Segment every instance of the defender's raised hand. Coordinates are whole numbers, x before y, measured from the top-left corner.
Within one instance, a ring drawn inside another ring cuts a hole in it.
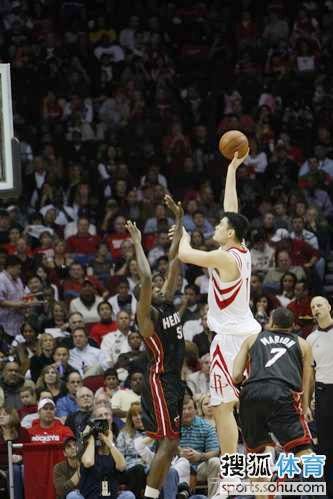
[[[125,225],[125,226],[129,233],[131,237],[133,244],[141,244],[142,237],[141,234],[140,230],[137,227],[135,221],[134,223],[129,220],[128,220]]]
[[[181,202],[176,203],[172,197],[169,195],[167,194],[164,196],[164,200],[166,205],[177,219],[179,219],[183,217],[184,213]]]

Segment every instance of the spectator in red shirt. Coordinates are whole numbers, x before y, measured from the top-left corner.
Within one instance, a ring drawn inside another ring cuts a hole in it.
[[[309,284],[305,281],[300,281],[296,283],[294,291],[295,293],[295,299],[288,304],[287,308],[293,312],[295,319],[295,323],[297,328],[301,333],[302,337],[306,338],[312,330],[313,326],[311,306],[311,298],[309,295]]]
[[[322,294],[322,280],[324,273],[323,265],[325,266],[324,259],[321,259],[319,251],[315,249],[309,244],[307,242],[300,239],[286,239],[281,241],[279,247],[286,250],[290,256],[292,266],[301,267],[305,270],[307,277],[311,282],[311,287],[316,294]]]
[[[34,250],[34,254],[44,254],[49,258],[53,258],[54,256],[54,251],[53,247],[54,243],[54,238],[52,234],[51,234],[49,230],[45,230],[40,234],[39,239],[39,246]]]
[[[89,232],[89,221],[86,217],[81,217],[78,222],[78,230],[76,235],[70,236],[67,240],[67,251],[72,254],[81,255],[95,255],[97,249],[100,242],[100,237],[96,235],[91,235]]]
[[[84,281],[85,276],[85,272],[83,266],[79,263],[73,262],[69,268],[69,278],[65,280],[63,286],[63,290],[64,298],[67,300],[78,297],[81,288]]]
[[[125,221],[126,223],[125,217],[121,216],[117,216],[114,222],[113,227],[113,232],[108,236],[106,240],[107,244],[112,256],[113,260],[118,260],[121,256],[121,245],[124,240],[130,239],[129,235],[125,227]]]
[[[62,443],[66,438],[74,436],[70,428],[62,424],[59,420],[55,418],[55,405],[52,399],[43,398],[38,402],[38,412],[39,418],[33,421],[32,427],[28,429],[31,442],[38,442],[47,445],[51,442],[57,442]]]
[[[247,11],[243,11],[242,14],[241,20],[236,29],[237,31],[237,39],[240,46],[244,48],[250,46],[254,46],[256,40],[257,32],[256,26],[255,22],[251,19],[251,13]]]
[[[37,412],[37,408],[36,397],[35,389],[31,386],[23,386],[20,390],[20,396],[23,407],[17,410],[19,418],[21,421],[25,415],[29,414],[33,414]]]
[[[3,246],[8,255],[15,254],[18,240],[21,238],[22,232],[20,228],[15,226],[9,230],[9,242]]]
[[[117,330],[117,322],[112,320],[113,314],[113,309],[110,303],[106,301],[102,301],[97,308],[98,313],[100,317],[100,322],[95,324],[91,328],[90,333],[90,337],[95,340],[98,346],[100,346],[103,337],[107,334],[113,332]]]

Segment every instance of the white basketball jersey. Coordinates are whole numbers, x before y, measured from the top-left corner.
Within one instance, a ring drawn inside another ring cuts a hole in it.
[[[261,326],[254,318],[249,305],[250,295],[251,259],[250,252],[245,246],[241,248],[231,248],[226,251],[234,258],[240,273],[240,277],[233,281],[227,282],[222,281],[217,270],[213,269],[209,269],[209,273],[210,277],[209,281],[208,300],[208,314],[207,316],[209,328],[218,334],[243,335],[256,334],[261,331]]]

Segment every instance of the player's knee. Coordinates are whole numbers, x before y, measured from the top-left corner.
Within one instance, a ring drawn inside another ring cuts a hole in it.
[[[212,407],[214,417],[218,417],[220,415],[224,415],[232,414],[237,403],[237,401],[230,401],[232,402],[222,403],[220,404]]]

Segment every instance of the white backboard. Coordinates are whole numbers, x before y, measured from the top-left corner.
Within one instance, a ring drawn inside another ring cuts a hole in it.
[[[19,145],[18,141],[14,138],[13,121],[12,102],[11,89],[10,68],[10,64],[0,64],[0,152],[0,197],[12,195],[12,196],[19,195],[20,185],[20,162]]]

